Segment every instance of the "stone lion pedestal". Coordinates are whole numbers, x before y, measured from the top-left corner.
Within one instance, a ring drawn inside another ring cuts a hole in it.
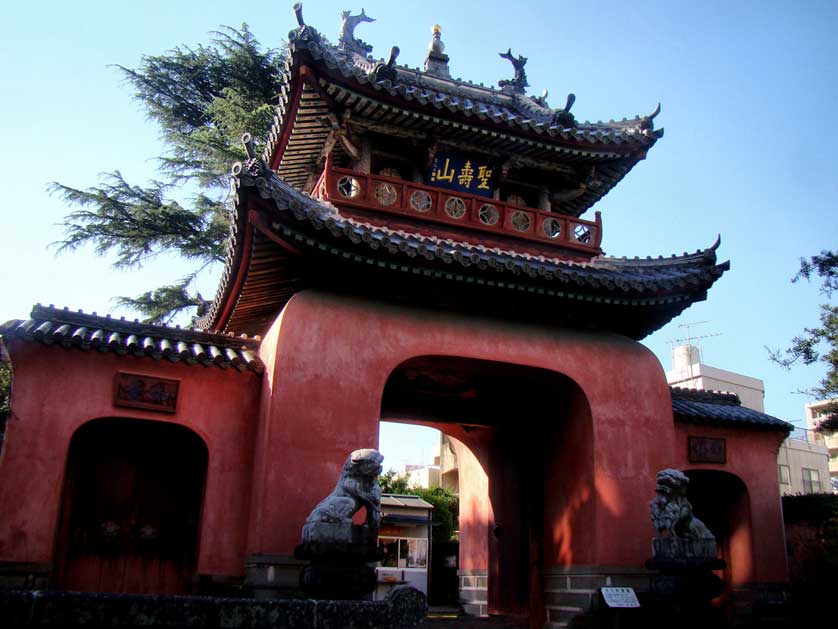
[[[360,599],[372,593],[376,586],[376,571],[371,565],[384,557],[377,544],[377,533],[364,524],[316,522],[306,524],[303,530],[303,543],[295,549],[295,558],[310,561],[301,574],[301,587],[310,596],[321,599]]]
[[[725,561],[717,557],[717,546],[715,538],[706,525],[693,515],[691,506],[686,497],[686,489],[690,479],[679,470],[665,469],[657,474],[656,496],[650,503],[651,518],[657,535],[652,541],[652,558],[646,561],[646,567],[659,573],[652,580],[652,591],[663,601],[681,606],[692,607],[706,603],[722,593],[724,586],[722,580],[712,571],[726,568]]]
[[[377,540],[381,516],[380,506],[381,492],[377,479],[382,469],[383,456],[375,449],[358,449],[348,456],[334,490],[313,509],[302,529],[302,542],[295,550],[295,558],[309,561],[301,575],[301,588],[314,599],[358,600],[369,596],[376,588],[376,575],[374,564],[383,558],[383,552],[379,550]],[[405,600],[422,600],[420,615],[424,615],[425,595],[415,589],[415,592],[403,592],[399,595]],[[353,516],[364,507],[366,512],[365,524],[353,524]]]

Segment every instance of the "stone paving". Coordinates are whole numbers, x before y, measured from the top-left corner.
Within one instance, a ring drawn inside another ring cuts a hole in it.
[[[424,621],[417,628],[422,629],[527,629],[528,624],[526,619],[506,617],[475,618],[463,615],[455,608],[432,608]]]

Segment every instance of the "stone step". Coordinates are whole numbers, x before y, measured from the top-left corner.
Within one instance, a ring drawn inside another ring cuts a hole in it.
[[[587,610],[580,607],[573,606],[553,605],[544,605],[547,612],[547,618],[548,622],[557,623],[567,623],[580,616],[584,616]]]
[[[463,613],[468,616],[477,617],[488,617],[488,606],[487,602],[483,601],[481,602],[470,602],[462,604]]]
[[[552,605],[562,607],[576,607],[588,610],[592,608],[597,592],[594,590],[579,589],[575,590],[545,590],[544,597],[544,601],[547,606]]]

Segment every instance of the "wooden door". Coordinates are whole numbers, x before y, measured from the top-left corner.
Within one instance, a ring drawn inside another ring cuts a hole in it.
[[[56,586],[66,590],[105,592],[176,594],[189,592],[195,566],[198,528],[207,460],[205,447],[198,437],[183,427],[164,423],[119,419],[104,419],[91,422],[79,429],[71,444],[58,544]]]

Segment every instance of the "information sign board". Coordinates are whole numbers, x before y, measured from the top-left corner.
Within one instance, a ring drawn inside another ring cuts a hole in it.
[[[640,604],[633,588],[627,587],[602,587],[601,590],[603,597],[607,605],[612,608],[639,608]]]

